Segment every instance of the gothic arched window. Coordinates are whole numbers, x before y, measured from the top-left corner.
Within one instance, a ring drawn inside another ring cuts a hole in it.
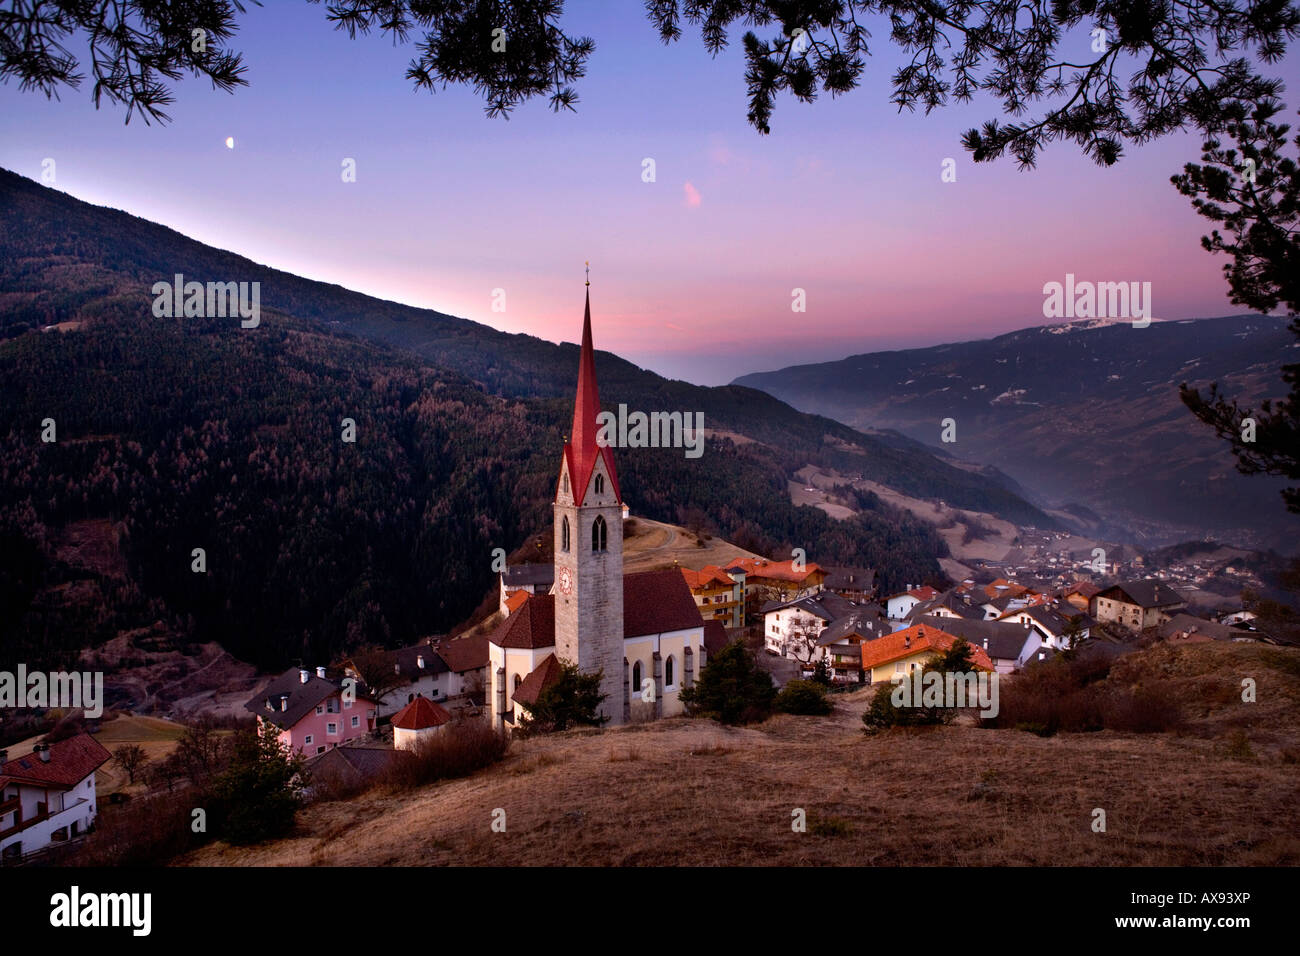
[[[515,674],[513,681],[513,690],[517,691],[522,681],[522,678],[520,674]]]
[[[634,695],[640,693],[642,684],[642,669],[641,662],[637,661],[634,665],[632,671],[632,686],[631,690]]]
[[[670,654],[665,663],[665,685],[670,687],[674,685],[674,674],[675,664],[674,657]]]
[[[562,520],[561,533],[561,550],[566,553],[570,551],[570,526],[566,515]]]
[[[598,474],[595,479],[595,485],[594,489],[596,494],[602,494],[604,491],[604,475]]]
[[[565,494],[568,494],[570,487],[569,482],[569,478],[567,472],[562,476],[562,489]]]
[[[595,552],[603,552],[606,550],[607,540],[606,524],[602,516],[597,516],[592,527],[592,550]]]

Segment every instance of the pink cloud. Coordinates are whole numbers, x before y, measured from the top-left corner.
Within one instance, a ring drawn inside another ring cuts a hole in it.
[[[702,199],[701,195],[696,187],[688,180],[684,185],[685,202],[688,207],[693,208],[697,208],[701,205]]]

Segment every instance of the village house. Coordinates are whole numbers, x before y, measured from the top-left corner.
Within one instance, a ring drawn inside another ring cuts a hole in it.
[[[1025,625],[1037,632],[1046,646],[1059,649],[1067,649],[1070,644],[1071,621],[1076,621],[1077,640],[1082,641],[1090,637],[1090,630],[1093,623],[1090,617],[1073,606],[1062,602],[1056,605],[1038,604],[1010,611],[997,620]]]
[[[825,591],[791,600],[769,602],[761,609],[765,649],[774,654],[812,664],[818,657],[816,640],[824,628],[833,622],[850,614],[857,606],[833,592]]]
[[[824,567],[826,575],[822,583],[822,589],[831,591],[852,602],[859,604],[864,604],[874,599],[875,593],[875,571],[867,568],[849,567]]]
[[[480,705],[485,703],[484,697],[488,681],[489,649],[486,633],[441,640],[434,645],[434,649],[448,669],[444,698],[454,700],[463,696]]]
[[[305,668],[292,667],[276,678],[257,696],[245,704],[245,709],[257,716],[259,728],[268,724],[279,729],[278,738],[284,748],[309,756],[322,753],[349,740],[363,736],[375,728],[378,707],[360,682],[352,683],[353,693],[347,695],[341,682],[326,677],[326,668],[318,667],[314,675]]]
[[[1025,624],[1007,621],[991,621],[968,619],[953,619],[932,616],[918,620],[917,624],[927,624],[954,636],[963,638],[986,653],[991,661],[996,672],[1000,674],[1010,674],[1020,669],[1044,645],[1040,633]]]
[[[861,645],[862,660],[861,665],[868,683],[893,682],[922,667],[932,658],[949,649],[960,638],[932,625],[917,624]],[[981,647],[972,644],[971,659],[976,670],[995,672],[993,662]]]
[[[1136,630],[1157,626],[1169,620],[1175,613],[1186,608],[1187,603],[1177,592],[1156,579],[1146,579],[1113,585],[1098,592],[1090,601],[1090,614],[1097,622],[1114,623]]]
[[[544,689],[559,678],[562,662],[572,663],[585,673],[600,675],[600,716],[613,725],[682,713],[681,690],[692,685],[705,661],[704,619],[680,569],[623,574],[623,504],[611,446],[597,442],[601,407],[597,387],[588,292],[586,304],[572,430],[562,452],[553,501],[553,584],[548,593],[534,593],[488,636],[488,701],[494,726],[512,728]]]
[[[863,679],[861,645],[890,633],[892,628],[879,609],[873,606],[859,606],[851,612],[827,625],[817,637],[818,653],[817,659],[826,660],[833,680],[844,682],[859,682]]]
[[[797,563],[793,560],[776,562],[761,558],[742,558],[730,563],[725,569],[729,574],[737,576],[742,584],[742,599],[748,607],[752,602],[761,604],[773,601],[787,601],[815,593],[821,590],[827,573],[818,565],[811,562]]]
[[[939,592],[930,586],[921,586],[913,587],[909,585],[905,590],[887,598],[885,604],[887,617],[892,620],[903,621],[915,606],[923,601],[928,601],[938,596]]]
[[[705,621],[716,620],[721,622],[724,627],[742,627],[744,622],[744,574],[738,572],[734,576],[718,566],[708,565],[697,571],[681,567],[681,573],[687,584]]]
[[[926,616],[932,616],[973,620],[985,620],[986,611],[970,592],[962,592],[954,588],[925,601],[919,602],[904,616],[904,620],[913,623]]]
[[[390,652],[394,662],[393,666],[398,685],[380,693],[372,690],[371,697],[376,699],[377,716],[382,718],[394,714],[412,700],[421,695],[436,699],[444,699],[449,695],[450,671],[431,643],[427,641]],[[353,660],[349,659],[342,664],[345,676],[364,684],[364,680]]]
[[[90,735],[83,733],[54,743],[33,745],[32,753],[9,759],[8,751],[0,750],[0,860],[10,862],[50,846],[78,837],[90,829],[97,815],[96,772],[112,755]]]
[[[1062,599],[1083,611],[1089,611],[1091,599],[1102,589],[1091,582],[1083,581],[1066,587],[1061,594]]]
[[[507,602],[511,595],[518,594],[534,595],[548,593],[554,582],[554,567],[550,564],[518,564],[507,568],[499,576],[499,611],[504,615],[508,615],[514,608],[507,609]]]
[[[392,766],[396,753],[393,747],[356,739],[308,759],[305,764],[310,782],[306,792],[309,798],[319,793],[322,788],[334,787],[352,789],[382,777]]]

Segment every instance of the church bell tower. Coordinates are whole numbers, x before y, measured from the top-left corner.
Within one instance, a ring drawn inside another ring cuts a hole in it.
[[[555,644],[557,657],[577,664],[583,672],[602,671],[601,692],[606,696],[599,709],[612,726],[623,722],[625,685],[624,681],[622,519],[622,503],[611,448],[597,443],[600,407],[594,366],[588,281],[577,389],[571,433],[563,451],[554,504],[554,570]]]

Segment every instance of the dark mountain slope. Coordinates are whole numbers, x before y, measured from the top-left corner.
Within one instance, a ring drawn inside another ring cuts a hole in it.
[[[928,348],[852,356],[840,361],[747,375],[736,382],[761,388],[807,411],[828,415],[860,428],[891,428],[937,446],[943,417],[957,421],[957,443],[947,446],[964,458],[990,464],[1057,502],[1080,502],[1117,525],[1131,528],[1136,539],[1159,543],[1210,533],[1242,543],[1293,549],[1299,528],[1284,512],[1278,490],[1283,482],[1238,474],[1228,449],[1184,408],[1178,397],[1178,383],[1219,383],[1251,405],[1282,390],[1279,367],[1296,346],[1283,318],[1254,315],[1153,324],[1141,329],[1122,324],[1079,323],[1026,329],[991,339]]]
[[[111,301],[149,318],[149,287],[178,273],[200,281],[260,281],[262,307],[409,350],[502,396],[570,398],[579,354],[576,344],[556,345],[532,336],[502,333],[487,326],[435,312],[399,305],[284,273],[194,241],[170,229],[115,210],[93,206],[0,169],[0,331],[6,333],[92,316]],[[944,498],[955,506],[990,511],[1017,522],[1051,526],[1056,522],[1022,498],[1004,476],[958,469],[913,445],[865,436],[841,423],[801,413],[762,391],[734,386],[706,388],[657,376],[607,352],[598,352],[597,369],[608,409],[624,402],[630,409],[704,412],[706,428],[734,431],[780,449],[789,472],[811,461],[855,472],[913,495]],[[580,324],[575,296],[575,334]],[[130,298],[135,289],[145,298]]]

